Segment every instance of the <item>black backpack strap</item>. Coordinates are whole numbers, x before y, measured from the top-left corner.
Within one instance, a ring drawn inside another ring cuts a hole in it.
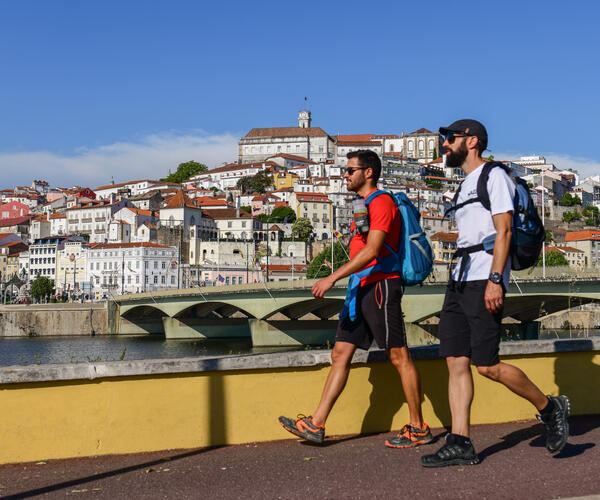
[[[477,184],[477,197],[486,210],[491,210],[491,205],[487,185],[489,178],[490,171],[496,167],[501,167],[514,181],[514,176],[509,167],[498,161],[494,161],[492,162],[486,162],[484,165]]]
[[[468,262],[470,258],[470,254],[484,250],[483,243],[475,245],[461,248],[457,248],[453,256],[453,261],[458,258],[461,257],[461,262],[459,270],[458,282],[461,282],[464,271]]]
[[[479,197],[466,200],[466,201],[457,205],[457,201],[459,196],[463,181],[461,181],[455,194],[452,200],[452,205],[445,210],[444,214],[444,218],[446,218],[450,212],[455,212],[464,206],[475,202],[480,201]]]

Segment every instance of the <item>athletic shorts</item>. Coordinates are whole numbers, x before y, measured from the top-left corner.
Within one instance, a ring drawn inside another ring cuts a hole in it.
[[[407,345],[405,328],[401,306],[401,301],[403,293],[403,286],[400,278],[379,281],[359,288],[357,295],[357,317],[355,321],[346,318],[338,323],[336,335],[336,341],[348,342],[364,350],[368,350],[374,338],[380,348],[404,347]]]
[[[493,366],[499,363],[499,347],[501,332],[502,311],[492,314],[486,310],[484,296],[488,280],[467,281],[460,284],[452,279],[448,284],[439,324],[440,356],[445,357],[452,357],[465,356],[470,357],[475,366]]]

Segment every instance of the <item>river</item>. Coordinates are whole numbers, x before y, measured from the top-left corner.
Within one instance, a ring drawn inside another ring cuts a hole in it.
[[[252,348],[250,339],[194,340],[167,340],[158,335],[142,336],[96,335],[98,336],[64,337],[25,337],[0,339],[0,366],[63,363],[82,363],[100,361],[133,360],[142,359],[166,359],[188,357],[207,357],[216,355],[282,352],[286,351],[304,349],[304,347],[268,347]],[[600,329],[590,330],[540,330],[540,339],[558,339],[583,338],[600,335]]]
[[[205,357],[217,355],[279,352],[300,349],[293,347],[270,347],[252,348],[250,339],[246,340],[233,339],[227,340],[167,340],[159,336],[136,336],[96,335],[98,336],[5,338],[0,340],[0,366],[61,363],[79,363],[83,362],[150,359],[193,357]]]

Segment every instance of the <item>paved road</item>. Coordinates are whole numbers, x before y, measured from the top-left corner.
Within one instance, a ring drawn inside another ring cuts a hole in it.
[[[475,426],[472,437],[483,461],[479,466],[424,469],[418,464],[421,455],[435,451],[441,443],[408,450],[387,449],[383,444],[384,435],[338,437],[327,439],[324,447],[305,444],[293,439],[274,442],[204,449],[50,461],[43,463],[0,466],[0,493],[5,498],[62,498],[100,497],[113,499],[160,498],[282,498],[286,499],[327,498],[473,498],[542,499],[576,497],[600,493],[600,430],[600,416],[571,418],[571,441],[559,455],[552,456],[545,450],[540,425],[533,421],[496,425]],[[444,434],[443,428],[433,432],[439,438]]]

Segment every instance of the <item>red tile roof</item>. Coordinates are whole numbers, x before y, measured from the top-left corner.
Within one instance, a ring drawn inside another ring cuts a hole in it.
[[[335,137],[337,143],[344,143],[348,142],[353,143],[357,142],[362,143],[366,143],[370,141],[377,136],[374,134],[363,134],[341,135],[337,134]]]
[[[305,201],[326,202],[330,202],[327,195],[322,193],[309,192],[296,192],[296,199],[299,201]]]
[[[197,209],[199,207],[182,191],[184,190],[180,190],[172,197],[171,197],[164,208],[168,209],[175,208],[184,208],[184,207]]]
[[[438,232],[431,236],[429,240],[435,241],[452,242],[456,242],[458,237],[458,233],[454,232],[449,233],[443,232]]]
[[[8,227],[21,224],[29,221],[34,217],[32,216],[24,216],[20,217],[0,219],[0,227]]]
[[[210,209],[210,217],[214,219],[231,219],[238,218],[236,215],[236,208],[229,208],[225,209]],[[250,219],[253,217],[242,209],[239,213],[239,218]]]
[[[89,245],[92,250],[101,249],[127,248],[143,247],[150,248],[163,248],[168,249],[173,248],[168,246],[149,242],[135,242],[131,243],[101,243]]]
[[[315,164],[315,162],[307,158],[299,156],[289,154],[285,153],[278,153],[278,154],[268,157],[271,158],[275,158],[279,157],[290,160],[309,164]]]
[[[573,247],[565,246],[546,246],[546,251],[548,252],[552,251],[567,252],[586,253],[584,251]]]
[[[329,136],[326,132],[319,127],[301,128],[303,127],[276,127],[272,128],[253,128],[244,138],[267,137],[271,137],[275,136],[280,137],[307,136]]]
[[[565,236],[566,241],[575,241],[596,240],[600,240],[600,228],[595,230],[585,230],[581,231],[567,232]]]
[[[417,130],[409,134],[409,135],[420,134],[431,134],[435,133],[425,128],[421,128]]]

